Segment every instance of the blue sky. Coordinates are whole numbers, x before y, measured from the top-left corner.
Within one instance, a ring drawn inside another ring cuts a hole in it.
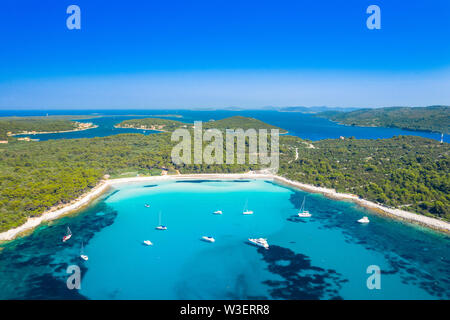
[[[27,108],[169,108],[238,106],[253,108],[265,106],[321,105],[357,107],[372,107],[398,105],[413,105],[450,104],[450,0],[410,1],[355,1],[290,1],[282,0],[172,1],[34,0],[2,0],[0,13],[0,109]],[[76,3],[81,9],[81,30],[68,30],[66,26],[66,7]],[[366,26],[366,7],[376,3],[381,9],[381,30],[369,30]]]

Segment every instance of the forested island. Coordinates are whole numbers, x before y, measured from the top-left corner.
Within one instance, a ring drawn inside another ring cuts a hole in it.
[[[7,140],[10,136],[22,134],[27,134],[50,133],[84,130],[96,127],[91,123],[83,123],[59,117],[32,117],[28,118],[12,117],[0,118],[0,140]]]
[[[156,118],[145,118],[141,119],[132,119],[123,121],[114,127],[121,128],[129,128],[145,130],[166,131],[172,131],[178,128],[187,127],[187,124],[182,122],[173,120]],[[191,128],[192,124],[189,125]]]
[[[246,130],[252,128],[257,130],[262,129],[279,129],[282,134],[288,133],[287,131],[275,126],[263,122],[257,119],[239,116],[235,116],[215,121],[214,119],[207,122],[203,122],[202,125],[203,129],[213,129],[211,128],[222,130],[231,129],[231,130],[239,128]],[[123,121],[115,126],[119,128],[130,128],[148,130],[168,131],[172,131],[178,128],[186,128],[193,129],[193,123],[185,123],[178,121],[166,119],[152,118],[144,118],[142,119],[132,119]]]
[[[319,113],[317,116],[324,117],[341,124],[357,126],[393,127],[402,129],[428,131],[442,133],[446,134],[450,133],[450,106],[430,106],[428,107],[393,107],[370,109],[360,109],[348,112],[336,111],[328,111]]]
[[[172,173],[236,173],[261,169],[261,165],[205,165],[174,165],[171,160],[171,151],[175,143],[171,141],[171,130],[179,127],[193,125],[171,120],[151,118],[151,122],[146,122],[141,119],[126,123],[140,125],[164,125],[164,132],[148,136],[140,134],[122,134],[104,137],[66,140],[53,140],[30,143],[16,141],[0,146],[0,232],[21,225],[30,217],[38,216],[53,206],[67,203],[93,188],[106,174],[113,177],[144,175],[160,175],[162,167]],[[280,168],[278,174],[293,180],[318,186],[334,188],[338,191],[355,194],[366,199],[385,205],[440,218],[450,221],[450,173],[449,144],[413,136],[405,136],[375,140],[337,139],[314,142],[283,134],[280,138]],[[246,128],[258,126],[266,128],[276,128],[259,120],[242,117],[234,117],[205,123],[203,128]]]

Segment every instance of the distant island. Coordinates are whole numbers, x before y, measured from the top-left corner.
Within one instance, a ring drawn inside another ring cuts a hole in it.
[[[140,119],[132,119],[123,121],[114,126],[117,128],[129,128],[136,129],[145,130],[162,131],[160,132],[168,131],[172,131],[178,128],[184,127],[188,127],[188,124],[178,121],[166,119],[152,118],[144,118]],[[192,124],[189,125],[191,128]]]
[[[338,123],[347,125],[358,126],[390,127],[410,130],[427,131],[442,133],[446,134],[450,133],[450,106],[430,106],[428,107],[391,107],[371,109],[360,109],[348,112],[338,111],[327,111],[317,114],[317,116],[327,118]]]
[[[51,208],[67,205],[98,185],[105,176],[111,178],[161,175],[162,171],[169,174],[214,173],[240,173],[265,169],[258,164],[209,165],[205,164],[175,165],[171,159],[171,151],[175,143],[171,141],[171,131],[179,126],[193,125],[167,119],[149,118],[128,120],[120,124],[124,125],[157,129],[163,132],[149,136],[138,134],[120,134],[111,136],[68,140],[63,139],[43,141],[30,144],[15,140],[8,144],[0,144],[0,232],[22,225],[31,217],[37,217]],[[345,138],[341,139],[330,139],[313,142],[284,134],[280,139],[280,166],[278,176],[314,186],[330,188],[342,193],[352,194],[387,207],[400,209],[450,221],[450,144],[414,136],[403,136],[387,139],[369,140]],[[238,116],[204,123],[204,128],[278,128],[255,119]],[[42,123],[36,127],[47,126],[51,123]]]
[[[285,134],[288,132],[283,129],[263,122],[257,119],[239,116],[235,116],[224,119],[215,121],[214,119],[207,122],[203,122],[203,129],[209,129],[213,128],[221,130],[230,129],[235,129],[240,128],[246,130],[252,128],[257,130],[262,129],[276,129],[280,130],[280,134]],[[142,119],[132,119],[123,121],[115,126],[118,128],[131,128],[143,130],[168,131],[172,131],[178,128],[192,128],[194,123],[186,123],[174,120],[151,118],[144,118]]]
[[[36,117],[24,118],[12,117],[10,118],[0,118],[0,140],[8,142],[8,137],[12,137],[18,135],[29,135],[53,133],[59,133],[77,131],[92,129],[98,127],[92,123],[72,121],[67,119],[48,117]]]

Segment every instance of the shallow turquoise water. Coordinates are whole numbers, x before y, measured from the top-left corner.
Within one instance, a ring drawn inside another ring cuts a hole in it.
[[[450,242],[447,236],[377,216],[348,202],[330,200],[320,195],[301,192],[266,181],[250,180],[246,181],[206,181],[127,184],[118,186],[89,208],[75,216],[63,218],[39,229],[30,236],[8,243],[0,253],[0,299],[28,298],[89,299],[448,299],[450,295]],[[82,275],[81,290],[68,290],[66,286],[67,267],[74,264],[80,266]],[[381,269],[381,290],[369,290],[366,285],[367,276],[366,270],[369,265],[378,265]],[[266,237],[271,247],[267,250],[245,244],[248,237]],[[307,207],[314,216],[303,221],[295,216],[305,195],[307,196]],[[162,223],[169,228],[165,231],[156,231],[158,212],[162,212]],[[62,243],[61,239],[69,225],[74,235],[68,242]],[[90,260],[86,262],[79,258],[81,241]],[[366,214],[372,222],[367,225],[360,225],[355,221]],[[203,235],[214,236],[216,243],[207,243],[199,240]],[[241,215],[247,200],[249,209],[255,212],[252,216]],[[151,247],[144,246],[141,241],[149,239],[154,243]],[[212,211],[223,210],[223,215],[213,215]],[[151,203],[150,209],[145,207],[144,203]]]

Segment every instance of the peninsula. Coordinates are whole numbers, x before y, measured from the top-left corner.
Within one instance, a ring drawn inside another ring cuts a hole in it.
[[[438,132],[446,134],[450,133],[450,106],[430,106],[428,107],[393,107],[370,109],[360,109],[348,112],[340,111],[325,111],[316,115],[320,117],[324,117],[341,124],[356,126],[360,126],[391,127],[410,130]]]

